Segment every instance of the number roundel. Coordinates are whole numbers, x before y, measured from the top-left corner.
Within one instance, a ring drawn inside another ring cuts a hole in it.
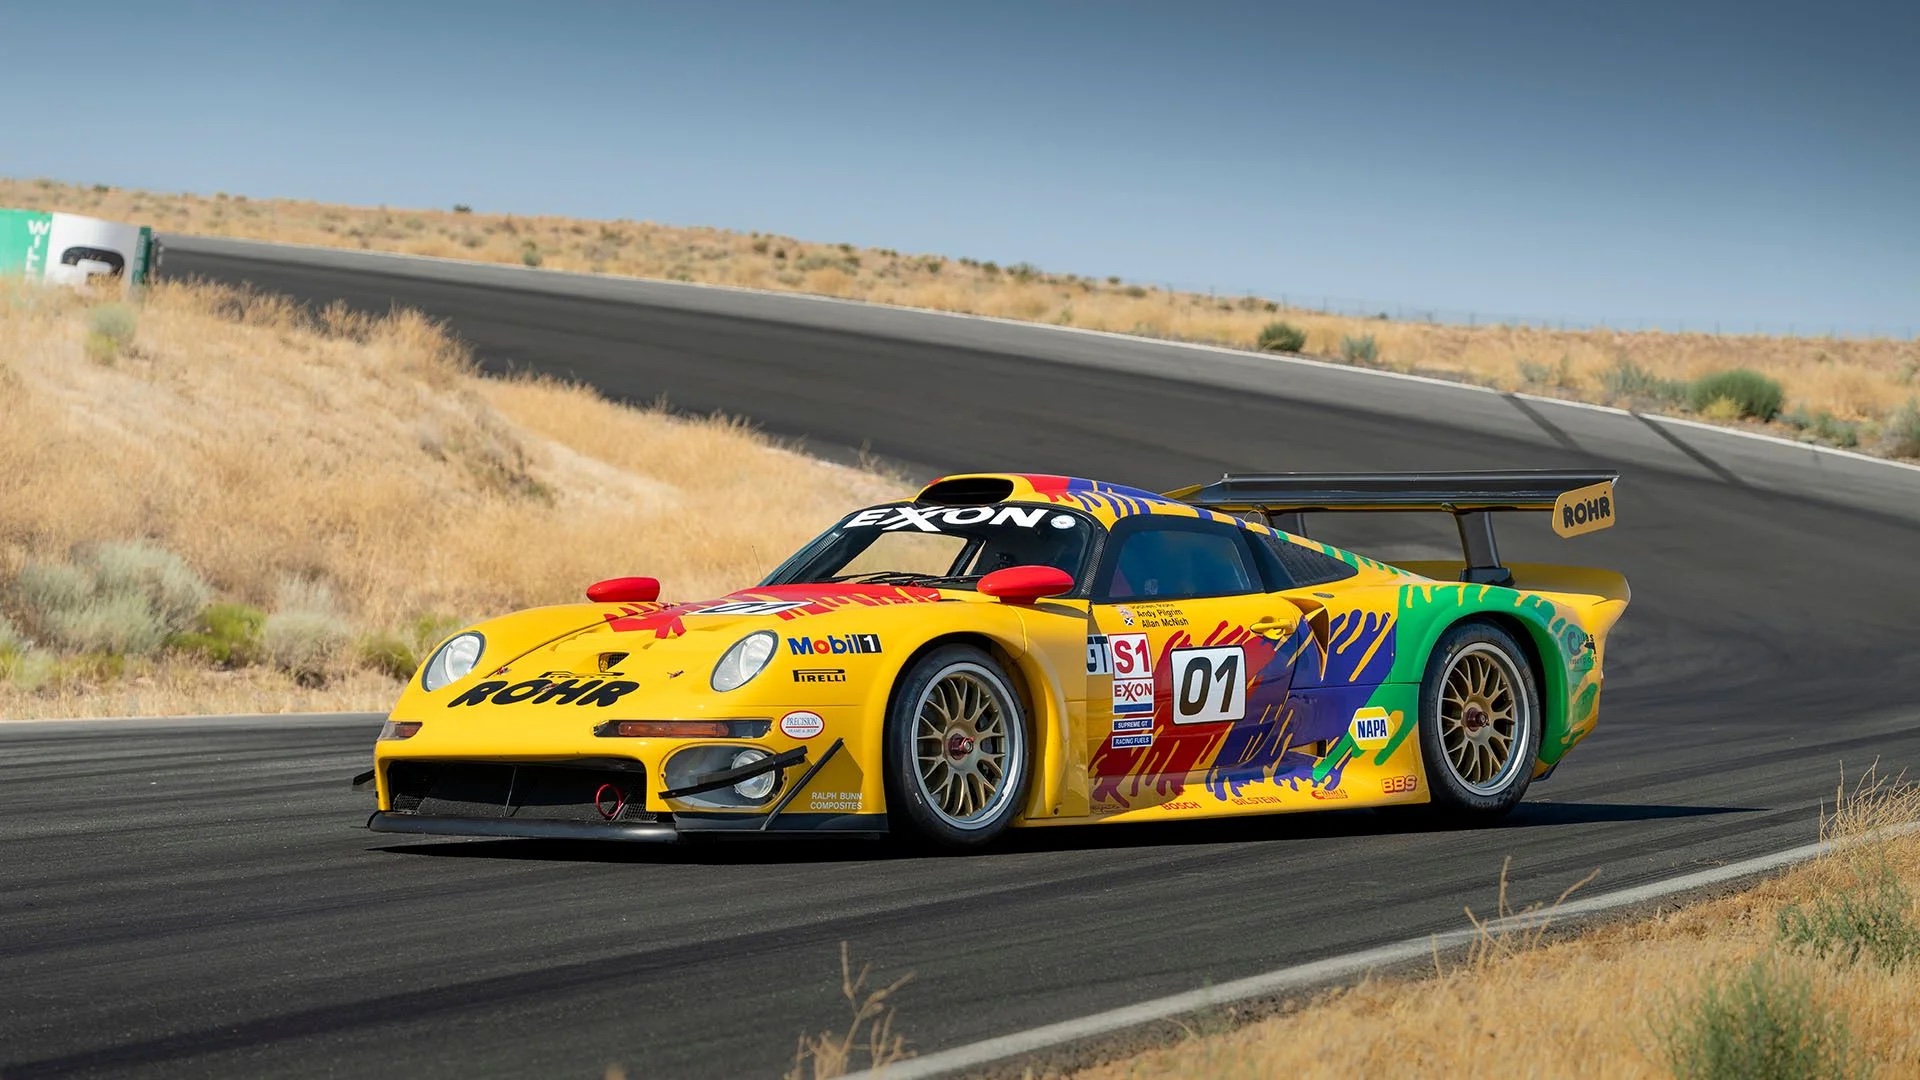
[[[1173,722],[1177,724],[1226,722],[1243,719],[1246,712],[1246,665],[1244,648],[1240,646],[1173,649],[1170,654],[1173,697]]]

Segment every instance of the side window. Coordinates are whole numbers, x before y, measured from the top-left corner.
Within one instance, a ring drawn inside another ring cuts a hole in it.
[[[1237,527],[1201,520],[1146,516],[1127,519],[1115,528],[1096,593],[1108,601],[1187,599],[1245,594],[1262,590],[1259,575],[1250,562],[1250,551]]]
[[[1271,592],[1323,584],[1353,576],[1358,571],[1345,562],[1274,535],[1249,532],[1261,570]]]

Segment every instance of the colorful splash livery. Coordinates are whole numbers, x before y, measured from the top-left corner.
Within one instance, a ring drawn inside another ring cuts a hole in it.
[[[1055,475],[985,474],[944,477],[909,501],[857,510],[795,554],[757,586],[709,601],[666,604],[652,578],[616,578],[588,589],[589,603],[531,610],[484,622],[444,641],[404,692],[375,746],[376,831],[451,835],[671,840],[706,834],[907,834],[950,848],[983,844],[1008,827],[1141,821],[1418,803],[1458,816],[1504,814],[1596,724],[1606,634],[1627,605],[1627,582],[1612,571],[1501,562],[1491,522],[1502,511],[1546,511],[1563,537],[1612,525],[1616,476],[1608,473],[1496,473],[1235,476],[1165,494]],[[1463,559],[1390,565],[1307,538],[1307,514],[1436,511],[1457,519]]]

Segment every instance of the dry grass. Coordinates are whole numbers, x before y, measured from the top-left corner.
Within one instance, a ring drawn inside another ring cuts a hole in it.
[[[69,211],[145,223],[167,231],[261,239],[811,293],[1166,338],[1252,348],[1266,324],[1281,318],[1306,331],[1306,354],[1554,396],[1685,413],[1685,402],[1620,376],[1624,364],[1673,383],[1744,366],[1779,380],[1787,390],[1786,421],[1770,425],[1777,433],[1915,457],[1920,447],[1899,423],[1900,410],[1920,394],[1920,342],[1599,330],[1561,331],[1504,326],[1466,327],[1338,316],[1291,309],[1257,297],[1224,298],[969,260],[652,223],[347,207],[296,201],[165,194],[27,180],[0,180],[0,205]],[[1731,421],[1706,401],[1706,420]],[[1375,355],[1350,347],[1371,337]]]
[[[772,444],[735,420],[686,420],[616,405],[579,386],[478,378],[463,351],[435,325],[411,313],[375,320],[334,311],[312,320],[282,301],[206,287],[166,285],[151,291],[124,346],[107,359],[89,355],[90,302],[66,290],[0,290],[0,615],[27,626],[11,586],[28,564],[74,559],[107,543],[138,540],[179,555],[222,599],[339,623],[352,636],[417,634],[420,625],[463,621],[516,608],[577,599],[588,582],[629,572],[660,576],[670,597],[707,596],[749,583],[850,506],[896,495],[896,481],[816,461]],[[323,686],[304,696],[257,673],[200,683],[170,659],[78,658],[53,664],[0,663],[0,718],[85,713],[202,711],[260,693],[252,708],[384,707],[393,689],[354,676],[352,657],[334,657]]]
[[[871,964],[863,964],[857,972],[853,969],[848,944],[841,942],[841,993],[850,1013],[845,1031],[827,1031],[799,1036],[793,1065],[784,1080],[828,1080],[845,1075],[856,1068],[879,1070],[910,1057],[904,1037],[894,1031],[895,1010],[890,999],[914,977],[910,972],[881,987],[873,985]]]
[[[1781,912],[1795,905],[1860,895],[1863,883],[1889,874],[1906,888],[1909,923],[1920,918],[1920,835],[1911,834],[1848,847],[1740,893],[1553,943],[1486,940],[1461,963],[1420,981],[1376,981],[1322,995],[1283,1015],[1076,1074],[1079,1080],[1145,1080],[1164,1077],[1510,1076],[1639,1078],[1673,1076],[1672,1039],[1676,1023],[1692,1015],[1705,987],[1726,985],[1756,963],[1808,988],[1817,1007],[1843,1019],[1852,1052],[1887,1076],[1920,1076],[1920,966],[1913,962],[1891,969],[1866,960],[1850,963],[1782,943]],[[1920,820],[1920,790],[1870,778],[1843,795],[1826,831],[1832,837],[1857,837],[1876,827]]]

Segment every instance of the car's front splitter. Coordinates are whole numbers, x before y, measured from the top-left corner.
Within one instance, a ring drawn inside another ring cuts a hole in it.
[[[813,813],[786,814],[771,822],[763,815],[721,814],[680,814],[671,822],[589,822],[502,818],[456,817],[378,811],[371,815],[366,826],[373,832],[460,837],[540,839],[577,839],[669,844],[688,838],[811,837],[880,837],[888,832],[885,814],[835,814]]]

